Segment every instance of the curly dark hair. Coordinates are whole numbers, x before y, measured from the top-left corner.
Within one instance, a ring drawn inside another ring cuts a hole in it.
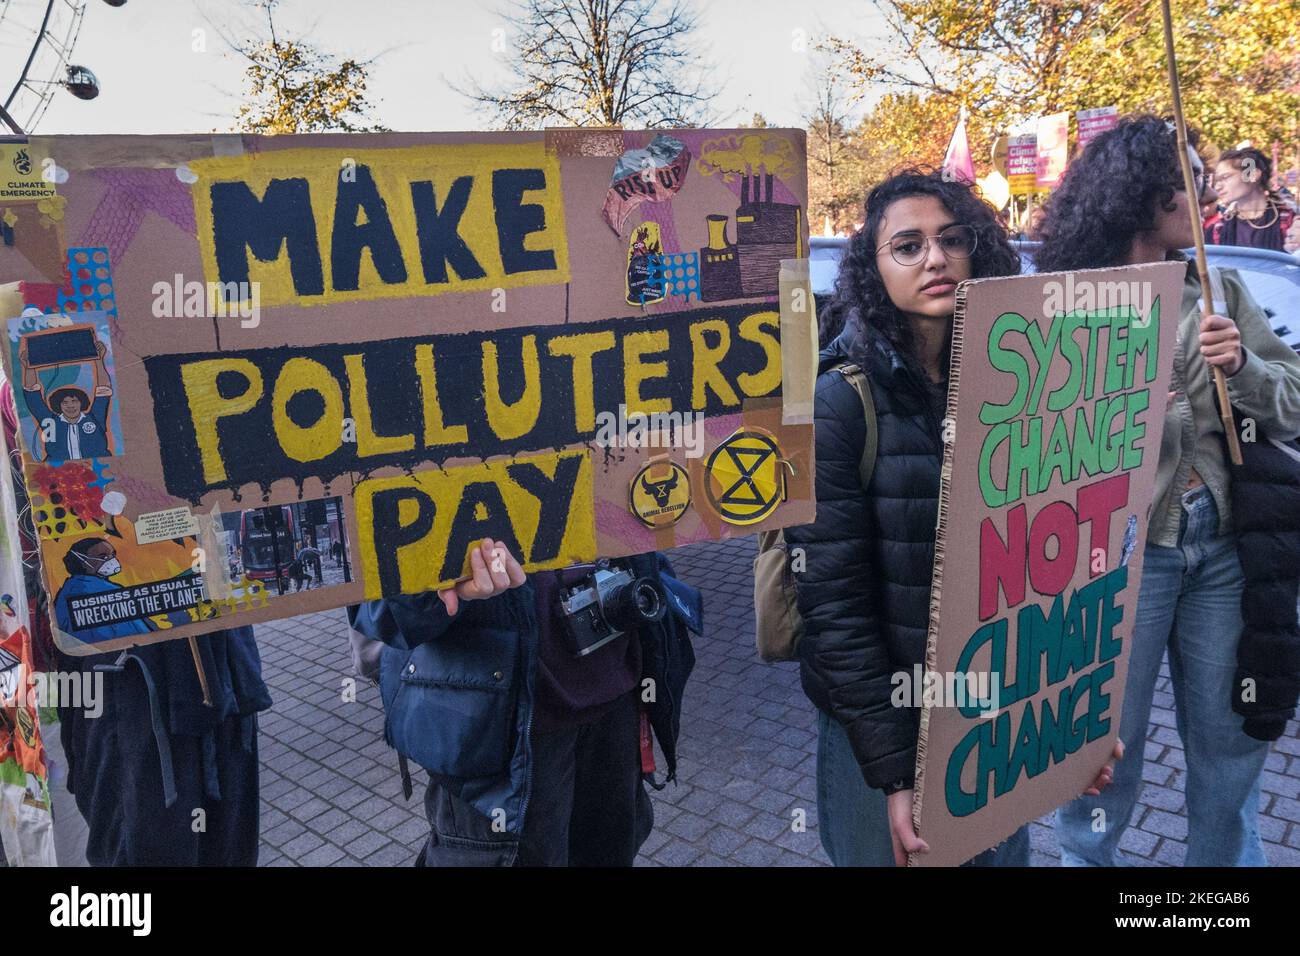
[[[84,390],[75,386],[63,386],[50,393],[47,402],[52,411],[58,411],[64,399],[70,395],[78,400],[81,406],[81,410],[86,413],[91,407],[91,400]]]
[[[1175,133],[1167,121],[1151,114],[1123,117],[1115,127],[1095,137],[1069,165],[1061,183],[1047,201],[1036,232],[1043,242],[1035,257],[1037,271],[1046,272],[1109,267],[1123,264],[1137,234],[1154,228],[1157,203],[1168,213],[1176,208],[1171,200],[1184,187]],[[1189,143],[1195,148],[1199,139],[1197,131],[1188,129]]]
[[[876,253],[878,231],[887,210],[895,201],[914,196],[932,196],[938,199],[957,222],[970,226],[978,236],[971,262],[972,278],[1014,275],[1020,272],[1019,258],[995,209],[978,195],[974,187],[964,182],[946,179],[941,172],[927,167],[908,167],[895,172],[872,189],[866,199],[864,224],[850,241],[839,267],[834,293],[819,316],[819,339],[823,348],[849,326],[851,358],[862,364],[873,337],[879,336],[891,344],[922,381],[926,380],[917,352],[910,323],[890,299],[879,271]]]

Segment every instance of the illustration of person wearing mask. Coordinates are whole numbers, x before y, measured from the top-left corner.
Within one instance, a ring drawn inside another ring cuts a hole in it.
[[[45,460],[62,461],[108,456],[110,452],[107,427],[109,407],[113,391],[105,363],[106,347],[102,341],[96,341],[97,357],[93,363],[94,385],[94,400],[82,389],[75,386],[65,386],[54,389],[47,397],[43,395],[36,369],[30,366],[25,338],[19,342],[19,361],[22,369],[24,396],[27,406],[39,429],[48,434],[48,421],[54,424],[54,437],[45,441]]]
[[[60,629],[86,642],[97,642],[151,632],[148,624],[141,619],[104,622],[85,629],[74,626],[70,603],[75,598],[128,590],[112,583],[110,579],[123,570],[113,545],[104,538],[93,537],[77,540],[63,557],[64,564],[70,576],[59,589],[54,602],[57,622]]]

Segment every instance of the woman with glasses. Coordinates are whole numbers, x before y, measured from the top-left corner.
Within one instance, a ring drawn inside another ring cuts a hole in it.
[[[784,531],[788,548],[803,552],[803,570],[794,573],[805,634],[798,647],[802,687],[818,710],[819,738],[817,765],[819,834],[835,865],[902,866],[908,852],[929,850],[913,831],[911,814],[920,707],[895,706],[896,674],[909,678],[925,658],[952,325],[958,284],[967,279],[1017,274],[1020,261],[994,211],[963,182],[946,181],[942,174],[909,169],[875,186],[867,198],[864,225],[851,241],[840,268],[834,295],[821,316],[821,353],[815,405],[817,519],[814,523]],[[1028,832],[1023,828],[1002,845],[975,858],[974,865],[1029,865]],[[845,366],[864,370],[876,410],[875,462],[862,461],[869,439],[863,405]]]
[[[1210,367],[1224,371],[1231,404],[1266,435],[1284,441],[1300,435],[1300,358],[1273,333],[1265,314],[1233,270],[1221,270],[1224,298],[1216,314],[1201,318],[1199,276],[1180,250],[1193,244],[1192,223],[1173,127],[1156,116],[1128,118],[1094,140],[1072,164],[1047,206],[1036,264],[1041,272],[1107,267],[1167,260],[1186,262],[1172,385],[1167,405],[1119,734],[1128,752],[1106,793],[1074,801],[1058,812],[1057,829],[1065,865],[1113,866],[1142,789],[1144,748],[1155,685],[1164,655],[1168,653],[1178,731],[1186,753],[1187,866],[1265,865],[1258,824],[1260,781],[1269,743],[1253,737],[1232,704],[1240,690],[1234,676],[1242,625],[1243,578],[1229,505],[1229,472]],[[1198,179],[1204,175],[1193,148],[1189,154]],[[1278,526],[1276,538],[1284,541],[1286,528]]]
[[[1295,217],[1292,210],[1279,195],[1270,188],[1272,164],[1262,151],[1253,147],[1222,152],[1217,160],[1213,183],[1225,207],[1207,235],[1207,241],[1221,245],[1245,246],[1283,252],[1286,235]]]

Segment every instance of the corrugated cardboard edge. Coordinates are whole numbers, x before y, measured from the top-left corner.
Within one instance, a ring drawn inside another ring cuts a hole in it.
[[[549,127],[544,130],[545,149],[559,157],[602,158],[618,159],[625,150],[624,128],[620,125],[604,127]]]
[[[930,593],[925,668],[927,674],[936,670],[942,584],[945,556],[946,535],[955,444],[955,440],[945,440],[940,484],[938,513],[936,527],[934,560]],[[946,422],[955,421],[964,341],[964,332],[967,292],[971,283],[963,282],[957,287],[951,339],[948,391],[945,409]],[[921,808],[924,796],[926,753],[930,713],[930,708],[925,705],[922,709],[917,745],[913,807],[912,812],[914,828],[920,837]],[[908,856],[908,866],[918,864],[917,853]],[[950,433],[945,422],[945,438]]]
[[[813,422],[814,398],[818,349],[816,311],[810,280],[809,261],[805,258],[781,260],[779,274],[780,332],[782,360],[782,425],[809,424]],[[796,308],[796,298],[802,298],[803,309]]]
[[[176,168],[193,160],[211,157],[217,149],[217,155],[237,154],[244,151],[243,134],[196,134],[158,136],[109,134],[81,135],[33,135],[30,139],[33,155],[47,156],[70,173],[89,170],[121,167],[142,168]]]

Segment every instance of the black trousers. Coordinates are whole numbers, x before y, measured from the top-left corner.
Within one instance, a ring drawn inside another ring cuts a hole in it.
[[[138,668],[130,663],[122,672],[107,674],[104,684],[105,712],[94,720],[71,708],[60,709],[62,740],[69,766],[71,790],[89,829],[85,859],[93,867],[152,866],[200,866],[255,867],[259,850],[259,768],[257,744],[257,715],[233,716],[219,724],[205,737],[167,733],[167,739],[176,798],[170,807],[165,804],[164,768],[152,726],[147,690]]]
[[[637,690],[622,698],[598,720],[578,728],[533,735],[533,783],[522,836],[493,831],[493,821],[434,781],[426,789],[425,805],[431,833],[415,865],[420,866],[631,866],[639,849],[653,828],[653,809],[641,776],[639,740],[640,702]]]

